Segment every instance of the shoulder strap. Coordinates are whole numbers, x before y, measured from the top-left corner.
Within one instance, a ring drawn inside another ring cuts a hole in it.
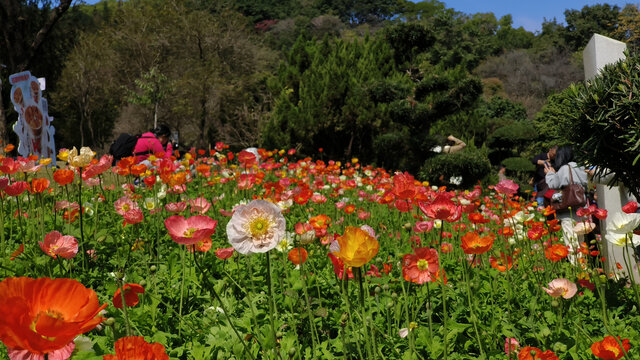
[[[569,178],[570,180],[569,185],[573,185],[574,183],[572,173],[572,169],[570,164],[567,164],[569,172]]]

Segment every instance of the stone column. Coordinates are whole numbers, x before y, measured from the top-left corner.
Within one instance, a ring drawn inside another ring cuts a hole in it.
[[[585,75],[585,81],[589,81],[595,78],[602,70],[606,65],[614,63],[625,58],[624,52],[626,49],[626,44],[620,41],[615,40],[598,34],[594,34],[583,51],[583,59]],[[596,189],[599,207],[608,210],[608,218],[611,218],[613,214],[622,212],[621,207],[629,201],[628,193],[624,187],[618,186],[609,186],[605,184],[597,184]],[[606,240],[607,228],[608,220],[601,222],[600,226],[602,238],[601,247],[602,254],[606,259],[605,265],[607,274],[621,272],[616,268],[616,263],[621,264],[625,270],[621,271],[626,274],[626,268],[623,256],[623,248],[617,245],[613,245]],[[638,263],[632,260],[632,269],[637,284],[640,282],[640,276],[638,272]],[[629,247],[629,252],[633,257],[633,250]]]

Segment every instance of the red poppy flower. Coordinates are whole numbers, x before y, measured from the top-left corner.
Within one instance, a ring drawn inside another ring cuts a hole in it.
[[[557,360],[558,358],[553,352],[549,350],[543,351],[537,348],[528,346],[522,348],[518,354],[518,360]]]
[[[622,344],[624,351],[620,348],[620,346],[616,340],[613,336],[606,336],[602,341],[596,342],[591,345],[591,349],[593,354],[597,357],[601,359],[610,360],[616,360],[622,358],[626,352],[628,352],[630,348],[629,340],[627,339],[620,340],[620,336],[618,339]]]
[[[345,266],[342,260],[331,253],[329,253],[328,256],[330,259],[332,263],[334,272],[340,280],[342,280],[344,275],[345,267]],[[353,275],[351,267],[348,267],[347,270],[348,279],[352,279]]]
[[[417,189],[415,185],[415,180],[413,176],[406,172],[404,173],[396,173],[393,177],[393,187],[392,191],[397,199],[405,200],[409,200],[414,199],[417,193]]]
[[[462,242],[461,246],[465,254],[482,254],[490,250],[493,244],[494,236],[490,235],[485,236],[481,237],[478,233],[474,232],[470,232],[462,236],[461,240]]]
[[[20,163],[15,161],[13,158],[3,158],[0,162],[0,171],[5,174],[10,175],[15,173],[19,169],[20,165]]]
[[[455,222],[460,218],[462,211],[461,207],[455,204],[447,195],[439,194],[431,203],[421,202],[418,203],[420,209],[425,215],[432,219],[444,220],[448,222]]]
[[[104,355],[102,360],[170,360],[163,345],[158,343],[153,343],[151,344],[146,342],[143,337],[130,336],[132,337],[123,337],[117,340],[115,344],[115,355]]]
[[[36,279],[24,277],[12,278],[0,281],[0,311],[3,315],[0,321],[0,340],[12,351],[18,351],[23,350],[36,355],[42,355],[51,353],[68,346],[76,336],[91,330],[104,320],[99,314],[108,304],[100,306],[96,293],[75,280],[42,278]]]
[[[403,276],[404,280],[419,284],[436,281],[439,268],[439,260],[437,250],[431,248],[423,247],[414,249],[414,254],[407,254],[403,256]]]
[[[17,196],[23,193],[28,188],[28,184],[24,181],[18,181],[4,187],[4,191],[10,196]]]
[[[73,182],[75,174],[73,170],[65,169],[58,169],[60,170],[56,170],[53,174],[53,180],[61,186],[64,186]]]
[[[144,293],[145,289],[141,285],[132,283],[128,283],[123,286],[124,292],[125,303],[127,307],[131,307],[136,306],[139,302],[138,293]],[[118,288],[115,293],[113,297],[113,304],[116,308],[121,309],[123,308],[121,290],[122,289]]]
[[[288,258],[294,265],[298,265],[302,264],[306,261],[308,257],[308,253],[304,248],[300,247],[296,247],[296,248],[291,249],[288,254]]]

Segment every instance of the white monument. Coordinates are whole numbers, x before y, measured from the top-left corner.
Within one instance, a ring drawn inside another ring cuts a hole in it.
[[[607,65],[625,59],[624,51],[626,50],[626,44],[620,41],[615,40],[598,34],[594,34],[583,51],[583,59],[585,75],[585,81],[589,81],[595,78],[602,70]],[[609,186],[605,184],[597,184],[596,187],[599,207],[608,210],[608,220],[616,213],[622,212],[622,206],[626,204],[629,200],[629,193],[624,187],[618,186]],[[606,240],[607,228],[607,224],[609,220],[601,221],[601,249],[606,260],[606,274],[619,272],[615,263],[621,264],[624,270],[622,272],[626,273],[627,271],[624,258],[623,247],[612,244]],[[640,278],[637,262],[632,260],[631,263],[636,283],[640,282]],[[629,248],[629,253],[633,260],[633,249]]]

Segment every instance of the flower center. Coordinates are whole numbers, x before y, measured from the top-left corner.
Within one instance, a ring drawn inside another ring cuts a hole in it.
[[[417,266],[420,271],[424,271],[428,269],[429,263],[427,260],[423,259],[419,259],[417,262]]]
[[[254,238],[258,238],[262,237],[268,233],[271,226],[271,222],[269,219],[262,217],[257,217],[249,223],[249,231]]]
[[[183,236],[189,238],[193,237],[193,235],[197,230],[197,228],[189,228],[184,232]]]

